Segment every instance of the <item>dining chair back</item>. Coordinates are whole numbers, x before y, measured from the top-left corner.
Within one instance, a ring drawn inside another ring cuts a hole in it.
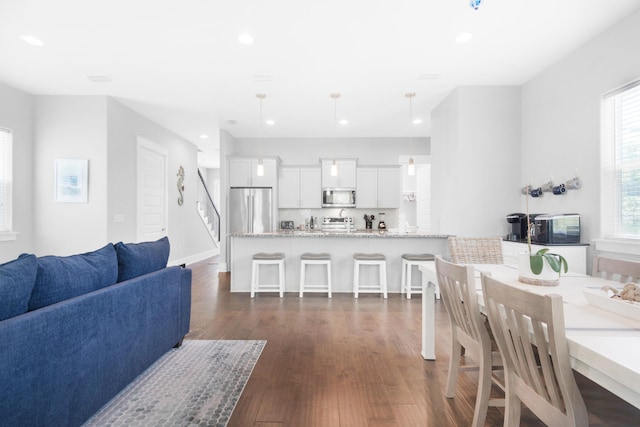
[[[576,383],[569,359],[569,349],[565,334],[563,303],[562,296],[554,294],[540,295],[502,283],[483,273],[482,284],[485,307],[503,360],[506,386],[505,397],[506,402],[504,426],[518,426],[520,421],[521,402],[525,404],[539,419],[549,426],[588,426],[588,417],[586,407]]]
[[[448,237],[448,244],[452,262],[459,264],[503,264],[502,245],[502,237]]]
[[[637,283],[640,281],[640,262],[636,261],[610,258],[598,256],[594,256],[593,261],[592,276],[601,277],[610,280],[618,281],[622,283],[634,282]]]
[[[457,265],[443,260],[440,256],[436,256],[435,261],[438,284],[440,288],[441,298],[444,302],[450,320],[452,335],[452,343],[449,369],[445,394],[447,398],[455,397],[456,381],[460,369],[479,369],[479,381],[472,426],[484,426],[488,406],[504,406],[504,399],[490,399],[492,380],[502,389],[502,385],[492,374],[492,366],[501,366],[501,358],[497,350],[497,346],[493,345],[486,318],[482,316],[478,304],[473,267],[468,265]],[[461,349],[465,348],[465,360],[470,353],[478,365],[461,365]]]

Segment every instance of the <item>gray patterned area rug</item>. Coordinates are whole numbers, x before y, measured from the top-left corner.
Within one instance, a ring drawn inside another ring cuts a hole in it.
[[[188,426],[193,425],[222,426],[226,425],[256,363],[267,341],[243,340],[224,340],[216,341],[186,340],[179,349],[173,349],[157,361],[85,423],[85,426]]]

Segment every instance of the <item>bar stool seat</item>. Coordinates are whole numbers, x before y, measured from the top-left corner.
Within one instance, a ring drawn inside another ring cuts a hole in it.
[[[355,253],[354,257],[353,290],[355,298],[358,298],[359,293],[382,293],[384,298],[387,298],[386,260],[386,258],[383,254],[375,253]],[[379,271],[379,277],[378,284],[364,284],[360,283],[360,266],[377,266]]]
[[[284,267],[285,253],[255,253],[252,258],[251,298],[254,298],[256,292],[279,292],[281,298],[283,297],[285,288],[285,280]],[[277,265],[278,269],[278,283],[260,283],[260,266],[264,265]]]
[[[412,271],[414,266],[417,266],[426,261],[432,261],[435,259],[433,254],[424,253],[422,254],[403,254],[402,257],[401,293],[406,293],[406,298],[411,299],[412,292],[421,294],[422,288],[421,282],[419,285],[413,285],[412,278]],[[440,291],[436,283],[436,298],[440,300]]]
[[[331,257],[329,253],[303,253],[301,257],[300,274],[300,286],[299,297],[303,297],[303,292],[326,293],[328,294],[328,298],[332,298],[331,262]],[[307,286],[306,281],[306,267],[309,265],[319,265],[326,266],[327,272],[327,281],[325,285],[311,285]]]

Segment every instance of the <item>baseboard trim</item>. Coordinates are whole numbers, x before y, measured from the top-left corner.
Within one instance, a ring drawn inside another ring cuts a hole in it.
[[[183,264],[187,265],[213,257],[220,254],[219,248],[218,248],[192,255],[185,257],[177,259],[170,259],[167,265],[173,266],[177,266]]]

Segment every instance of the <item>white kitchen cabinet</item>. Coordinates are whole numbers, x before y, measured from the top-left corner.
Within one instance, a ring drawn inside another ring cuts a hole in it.
[[[557,245],[547,246],[539,244],[532,244],[531,247],[532,252],[535,253],[541,249],[548,248],[551,253],[556,253],[563,256],[567,261],[569,270],[578,273],[587,274],[587,245]],[[518,261],[518,254],[528,251],[527,243],[504,241],[502,242],[503,260],[505,264],[517,266]]]
[[[390,167],[361,167],[357,168],[356,204],[358,208],[399,208],[401,200],[401,168],[398,166]]]
[[[336,163],[338,170],[337,176],[331,176],[330,170],[333,163],[333,159],[321,159],[322,171],[322,188],[356,188],[356,171],[357,159],[336,159]]]
[[[317,167],[281,167],[279,175],[279,208],[321,208],[321,169]]]
[[[277,158],[263,158],[264,176],[258,176],[257,173],[258,158],[238,157],[233,157],[229,159],[229,187],[268,187],[275,188],[277,183]]]
[[[400,208],[402,188],[402,170],[400,166],[395,167],[390,167],[378,168],[378,203],[380,208]]]

